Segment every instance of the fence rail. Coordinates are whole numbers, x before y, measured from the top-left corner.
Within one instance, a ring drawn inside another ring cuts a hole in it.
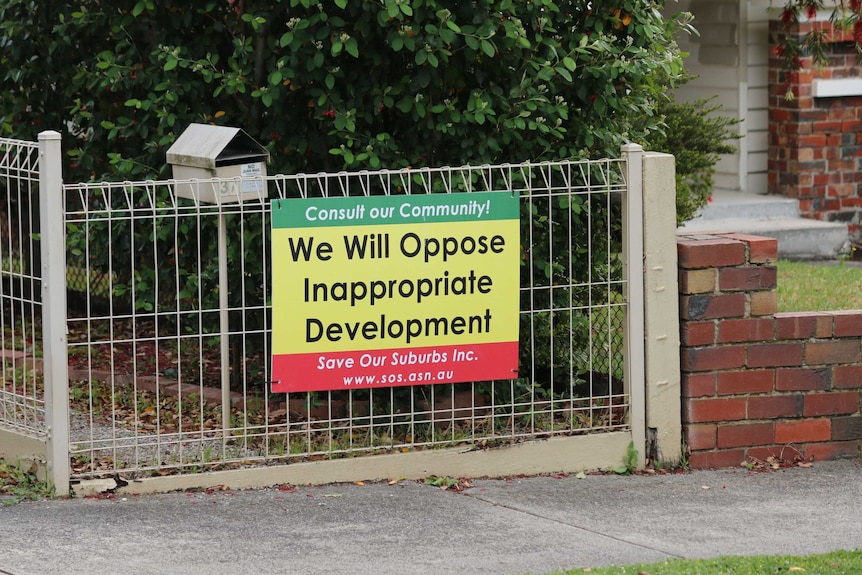
[[[623,233],[624,160],[594,161],[266,177],[265,193],[245,203],[205,204],[177,195],[177,188],[197,190],[222,184],[216,180],[77,184],[64,186],[65,224],[70,291],[69,342],[72,474],[80,479],[118,472],[134,475],[216,469],[279,461],[300,461],[452,445],[490,446],[547,437],[630,429],[630,394],[625,381],[625,315],[628,307],[622,257]],[[272,198],[471,193],[483,191],[519,191],[521,198],[521,368],[518,379],[429,386],[281,394],[270,393],[271,284],[270,203]],[[220,228],[227,234],[222,246],[218,240]]]

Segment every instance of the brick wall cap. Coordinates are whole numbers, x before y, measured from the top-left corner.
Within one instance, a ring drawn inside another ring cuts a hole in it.
[[[818,312],[826,315],[837,316],[862,316],[862,309],[858,310],[838,310],[826,312]],[[809,312],[812,313],[819,313],[817,312]]]
[[[816,311],[812,312],[780,312],[773,314],[776,319],[786,318],[807,317],[831,317],[836,312],[821,312]]]
[[[729,238],[727,234],[692,234],[694,235],[678,236],[678,244],[689,245],[735,245],[741,243],[740,240]]]
[[[700,242],[710,240],[726,240],[726,236],[730,234],[727,232],[708,233],[710,232],[693,232],[689,233],[682,233],[678,234],[678,240]]]

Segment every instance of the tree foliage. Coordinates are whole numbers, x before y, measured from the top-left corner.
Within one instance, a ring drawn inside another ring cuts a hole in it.
[[[673,37],[685,22],[661,17],[663,1],[617,0],[612,2],[483,0],[460,2],[436,0],[209,0],[200,2],[79,0],[45,6],[33,0],[1,0],[0,31],[4,79],[0,131],[27,138],[46,128],[66,132],[67,180],[137,179],[168,176],[163,153],[191,121],[240,126],[272,151],[271,173],[519,161],[618,155],[621,143],[646,139],[660,124],[655,108],[682,72],[682,59]]]

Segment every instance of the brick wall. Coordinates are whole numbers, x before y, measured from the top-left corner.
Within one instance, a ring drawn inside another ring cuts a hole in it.
[[[802,57],[802,68],[788,77],[783,70],[784,60],[777,54],[775,41],[783,34],[780,21],[772,20],[769,25],[771,44],[768,72],[769,86],[768,192],[798,199],[802,215],[816,219],[846,223],[853,242],[862,240],[862,122],[862,96],[816,98],[812,97],[812,83],[815,78],[831,79],[860,77],[860,60],[851,43],[852,33],[833,33],[830,22],[801,21],[794,34],[800,38],[816,27],[829,31],[831,54],[828,65],[821,68],[814,64],[810,56]],[[790,100],[784,98],[789,88],[795,96]]]
[[[862,446],[862,311],[776,313],[776,275],[777,241],[772,239],[740,234],[688,235],[678,237],[683,431],[693,468],[737,466],[751,457],[763,461],[772,454],[790,459],[798,453],[785,447],[789,445],[806,457],[817,460],[860,455]]]

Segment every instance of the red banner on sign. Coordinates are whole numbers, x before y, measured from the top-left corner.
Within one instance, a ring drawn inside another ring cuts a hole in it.
[[[282,374],[282,379],[272,383],[272,392],[296,392],[369,388],[517,378],[517,373],[512,372],[510,358],[517,353],[518,342],[496,343],[357,351],[301,354],[273,357],[273,372]]]

